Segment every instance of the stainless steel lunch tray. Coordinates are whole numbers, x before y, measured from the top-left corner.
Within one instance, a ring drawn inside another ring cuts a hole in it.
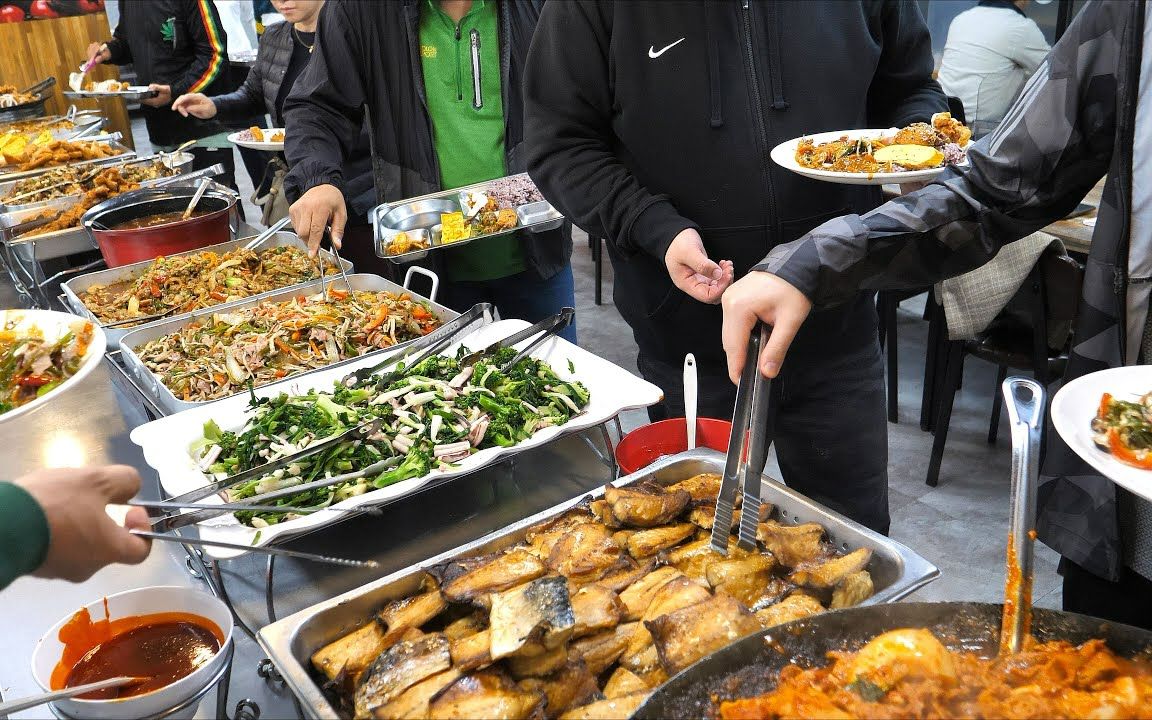
[[[148,369],[136,353],[136,349],[153,340],[178,331],[198,319],[219,312],[229,312],[251,307],[264,302],[286,301],[294,297],[314,295],[321,292],[321,284],[319,280],[299,285],[236,302],[210,307],[171,319],[166,319],[133,329],[120,338],[121,361],[134,387],[166,415],[201,406],[224,398],[208,401],[185,401],[178,398],[163,383],[158,376]],[[349,285],[356,291],[407,293],[415,299],[429,301],[433,311],[444,323],[458,317],[458,313],[385,278],[369,274],[348,275]],[[342,365],[374,355],[392,352],[409,344],[412,340],[309,371],[288,376],[275,382],[295,381],[308,374]],[[323,285],[344,288],[344,283],[340,276],[330,276]]]
[[[115,163],[136,156],[134,151],[119,142],[108,142],[107,144],[120,150],[120,154],[111,157],[67,163],[68,166],[91,166]],[[53,165],[26,171],[0,172],[0,182],[22,179],[39,175],[61,166]]]
[[[569,509],[587,497],[599,498],[602,489],[582,495],[462,546],[291,615],[258,631],[257,638],[310,718],[331,718],[339,716],[310,670],[310,657],[315,651],[366,623],[387,602],[418,593],[427,567],[462,557],[478,556],[502,550],[523,541],[528,529]],[[866,547],[874,552],[869,568],[877,591],[864,605],[894,602],[914,592],[939,576],[937,567],[902,544],[866,528],[765,476],[761,486],[761,499],[776,506],[779,521],[789,524],[818,522],[827,530],[829,541],[846,551]],[[615,481],[616,486],[628,485],[648,477],[667,485],[703,472],[723,473],[725,456],[713,450],[697,449],[664,458],[638,472]]]
[[[131,280],[139,276],[154,260],[148,260],[79,276],[61,284],[64,304],[73,312],[99,323],[98,319],[84,304],[79,296],[94,285],[106,285]],[[277,233],[262,245],[262,249],[280,246],[293,246],[305,251],[308,247],[295,233],[284,231]],[[225,253],[243,246],[253,238],[248,237],[171,255],[175,257],[207,252]],[[150,325],[144,324],[138,326],[105,328],[108,345],[113,350],[119,347],[120,340],[129,332]],[[312,280],[247,298],[209,307],[214,311],[254,299],[263,298],[286,289],[304,287]],[[194,313],[183,313],[156,322],[167,322],[191,317]],[[353,272],[353,264],[341,258],[345,272]],[[322,251],[328,263],[334,262],[329,251]]]
[[[372,226],[377,255],[395,263],[407,263],[422,259],[431,251],[449,247],[460,247],[473,241],[520,230],[540,232],[557,228],[563,223],[564,216],[544,200],[517,207],[518,225],[512,229],[478,235],[445,244],[441,242],[439,232],[432,229],[440,225],[440,213],[463,212],[461,197],[466,192],[487,190],[494,180],[492,180],[376,206],[369,213],[369,221]],[[401,254],[390,255],[385,252],[386,244],[397,231],[407,231],[421,228],[428,230],[430,237],[430,247]]]
[[[71,99],[105,99],[118,98],[136,101],[153,98],[159,95],[158,91],[151,90],[146,86],[130,86],[127,90],[111,91],[76,91],[69,89],[62,92],[64,96]]]

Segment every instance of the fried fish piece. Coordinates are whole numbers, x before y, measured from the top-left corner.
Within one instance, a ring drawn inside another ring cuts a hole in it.
[[[833,592],[829,608],[834,609],[844,608],[857,605],[866,600],[874,594],[874,585],[873,580],[869,572],[865,570],[847,575],[838,583]]]
[[[526,548],[518,547],[476,567],[469,569],[445,583],[442,589],[445,598],[452,602],[473,602],[485,595],[496,592],[500,592],[543,576],[547,570],[543,562]]]
[[[526,689],[543,692],[546,699],[545,711],[547,716],[556,717],[570,708],[595,701],[600,696],[595,677],[581,659],[570,660],[563,668],[553,674],[542,678],[526,678],[520,681],[520,685]]]
[[[741,637],[762,630],[755,616],[742,604],[734,598],[724,594],[719,594],[697,604],[680,609],[644,622],[652,636],[663,668],[670,677],[701,658],[733,642]]]
[[[665,584],[657,593],[642,617],[642,621],[648,621],[683,608],[703,602],[713,596],[704,586],[687,577],[678,577]],[[652,636],[646,627],[642,625],[634,632],[621,663],[639,674],[654,667],[658,659],[652,648]]]
[[[388,604],[378,613],[378,617],[386,626],[391,631],[401,628],[414,627],[420,627],[434,618],[447,607],[447,603],[440,590],[434,590],[429,592],[396,601]]]
[[[423,636],[415,640],[401,641],[383,652],[363,673],[354,693],[354,708],[357,717],[367,717],[373,709],[386,704],[410,687],[433,675],[449,669],[451,665],[448,640],[440,633]]]
[[[633,557],[638,559],[651,556],[675,546],[692,536],[696,529],[695,525],[691,523],[682,523],[662,527],[638,531],[630,536],[627,541],[627,550]]]
[[[432,720],[471,720],[477,718],[502,718],[508,720],[517,720],[531,717],[541,709],[545,700],[544,694],[537,690],[527,690],[518,685],[502,672],[492,669],[487,669],[460,678],[446,688],[430,702],[428,718]]]
[[[346,673],[354,683],[359,677],[360,673],[388,647],[386,629],[375,618],[362,627],[335,640],[314,653],[310,658],[314,667],[331,681],[335,681],[342,673]]]
[[[771,520],[758,524],[758,538],[780,563],[789,567],[794,567],[802,563],[819,559],[826,554],[821,542],[824,532],[823,527],[815,523],[806,523],[799,525],[784,525]]]
[[[626,555],[622,555],[620,562],[615,569],[610,570],[607,574],[597,580],[596,584],[619,593],[653,571],[656,565],[656,560],[652,557],[639,562]]]
[[[625,608],[624,620],[637,620],[643,615],[657,594],[667,583],[676,578],[685,576],[675,567],[664,566],[656,569],[629,586],[620,593],[619,597]]]
[[[621,489],[608,484],[605,489],[604,498],[611,507],[612,515],[624,526],[643,528],[650,528],[669,523],[685,509],[690,499],[688,492],[683,490],[670,491],[654,483],[640,482]]]
[[[625,612],[625,608],[617,593],[596,584],[590,584],[582,587],[570,596],[575,622],[572,637],[577,638],[597,633],[619,624]]]
[[[587,505],[579,505],[557,517],[539,524],[529,529],[524,536],[529,548],[542,559],[547,560],[554,547],[566,534],[577,526],[596,522],[596,517],[592,515]]]
[[[549,649],[555,648],[567,641],[571,636],[575,625],[575,620],[565,577],[549,576],[534,580],[504,592],[493,594],[489,621],[491,639],[490,652],[494,660],[509,656],[518,651],[530,642],[537,641]]]
[[[649,696],[651,692],[643,692],[600,701],[572,709],[560,716],[559,720],[628,720]]]
[[[546,562],[548,568],[567,577],[579,578],[591,575],[601,576],[618,562],[621,552],[621,546],[613,539],[611,530],[598,523],[585,523],[567,529],[552,548]]]
[[[708,536],[684,545],[679,546],[667,552],[665,556],[668,563],[689,577],[694,579],[703,584],[707,584],[707,573],[708,567],[715,563],[731,559],[741,559],[750,555],[751,551],[738,547],[738,538],[734,536],[730,538],[728,548],[728,555],[724,556],[717,553],[711,548],[710,539]]]
[[[611,505],[606,499],[599,499],[590,502],[589,509],[596,519],[605,526],[614,529],[618,529],[622,527],[621,523],[612,512]]]
[[[568,649],[565,644],[554,648],[546,648],[538,643],[531,643],[521,648],[516,654],[503,659],[505,666],[513,677],[519,679],[533,677],[538,678],[548,676],[564,667],[568,661]]]
[[[645,692],[650,689],[645,681],[627,668],[618,667],[609,678],[604,687],[603,692],[604,696],[609,699]]]
[[[744,558],[725,560],[714,563],[707,568],[706,577],[715,592],[727,594],[749,607],[760,597],[770,582],[770,574],[776,563],[771,556],[763,554],[754,554]]]
[[[493,662],[491,655],[491,633],[486,629],[471,635],[450,640],[450,653],[453,666],[464,672],[475,670],[488,666]]]
[[[387,703],[372,710],[372,716],[378,720],[416,720],[427,717],[431,699],[462,676],[461,669],[451,668],[431,676],[405,690]]]
[[[767,584],[762,590],[760,594],[749,606],[753,612],[757,612],[779,602],[791,593],[796,589],[796,585],[783,578],[775,577],[771,577]]]
[[[716,505],[714,501],[710,503],[700,503],[693,506],[690,511],[688,516],[688,520],[695,525],[704,530],[710,531],[713,527],[715,522]]]
[[[821,589],[832,588],[847,576],[866,568],[871,559],[872,551],[867,548],[861,548],[843,556],[831,559],[811,567],[804,567],[793,572],[791,579],[795,584]]]
[[[714,504],[718,496],[722,481],[722,476],[717,473],[700,473],[667,487],[669,491],[682,490],[688,492],[692,502],[709,501]]]
[[[817,599],[802,593],[794,593],[778,603],[761,610],[755,612],[756,618],[764,629],[803,618],[823,612],[825,609]]]
[[[442,631],[449,640],[454,641],[465,638],[480,632],[486,628],[487,622],[487,618],[481,615],[477,612],[459,618],[453,621],[444,627]]]
[[[636,622],[621,623],[616,628],[594,635],[572,641],[570,645],[571,653],[581,657],[591,673],[597,676],[618,660],[620,656],[628,646],[631,636],[640,625]]]

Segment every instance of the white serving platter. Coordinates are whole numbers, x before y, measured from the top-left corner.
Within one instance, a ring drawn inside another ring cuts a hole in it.
[[[274,142],[249,140],[241,139],[241,134],[248,131],[238,131],[230,134],[226,137],[229,141],[238,146],[256,150],[281,152],[284,148],[284,141]],[[268,128],[262,130],[265,136],[278,132],[283,133],[285,128]]]
[[[799,165],[795,159],[796,150],[801,140],[810,139],[817,144],[834,141],[846,136],[851,139],[874,138],[893,135],[898,132],[897,128],[880,129],[841,130],[802,136],[782,143],[773,148],[770,154],[772,160],[783,168],[812,179],[841,184],[860,185],[876,185],[929,182],[947,169],[947,165],[931,169],[870,174],[812,169]],[[966,167],[966,162],[959,166]]]

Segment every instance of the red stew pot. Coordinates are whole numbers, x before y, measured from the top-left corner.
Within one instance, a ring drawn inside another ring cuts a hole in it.
[[[149,227],[115,229],[119,225],[134,220],[162,214],[181,212],[186,208],[195,192],[193,187],[141,189],[119,195],[93,207],[81,219],[82,225],[95,241],[109,267],[115,267],[231,241],[236,230],[233,219],[238,198],[226,189],[215,187],[205,192],[197,207],[198,216]]]

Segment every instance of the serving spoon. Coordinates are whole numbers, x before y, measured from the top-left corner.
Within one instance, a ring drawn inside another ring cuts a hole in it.
[[[8,701],[0,703],[0,717],[55,701],[74,697],[92,692],[121,686],[144,683],[152,678],[145,677],[120,676],[82,685]]]
[[[204,178],[197,188],[189,204],[183,213],[182,220],[188,220],[205,193],[209,186],[212,182],[212,178]]]

